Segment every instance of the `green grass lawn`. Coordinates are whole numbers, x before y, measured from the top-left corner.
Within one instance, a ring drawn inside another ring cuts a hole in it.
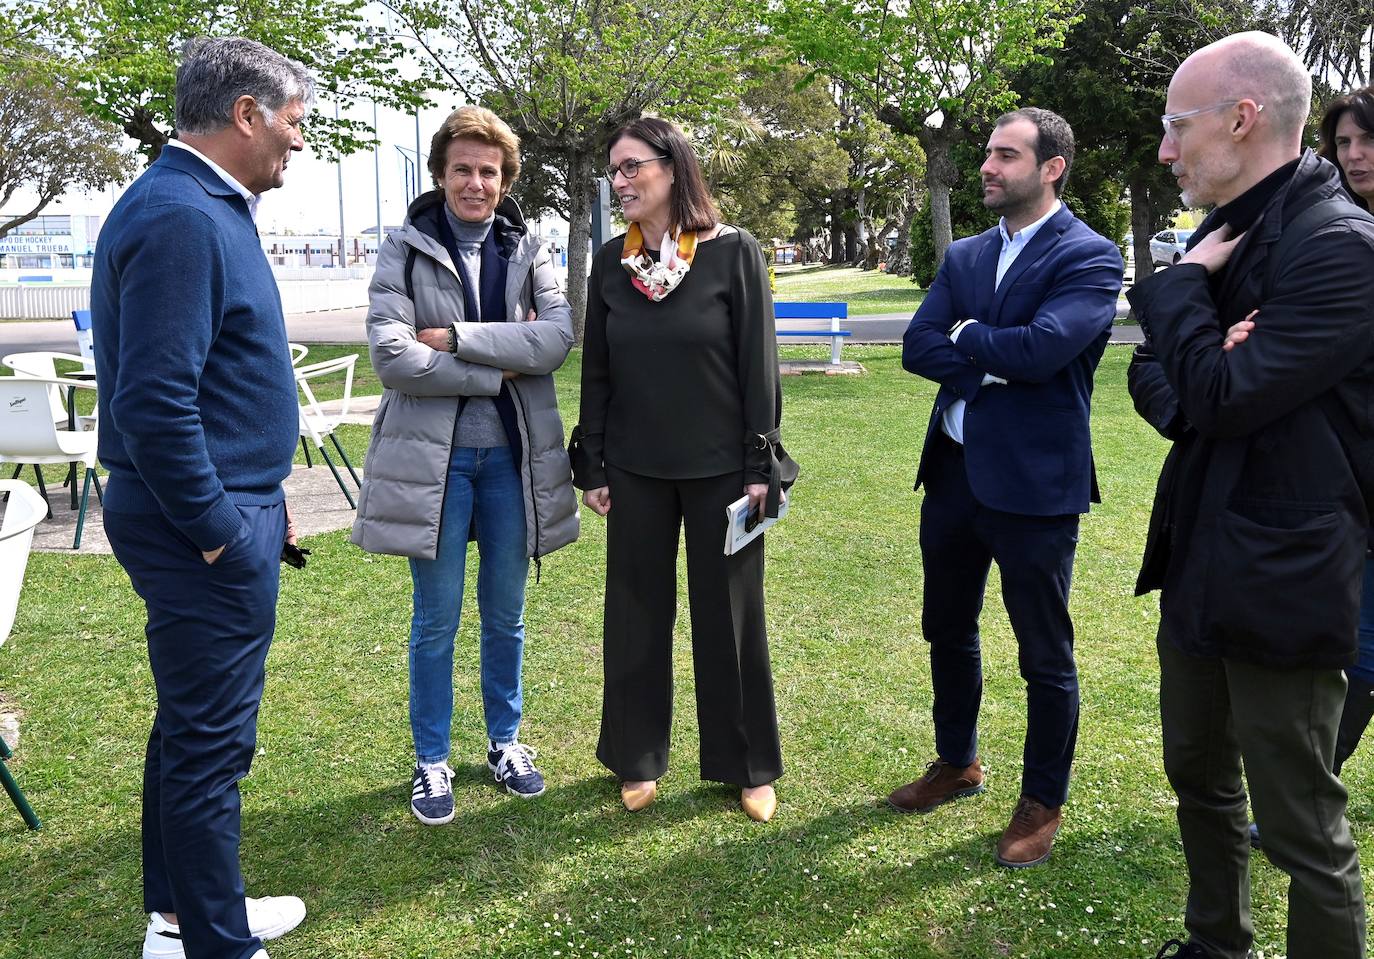
[[[907,277],[895,276],[876,271],[867,271],[845,266],[806,265],[802,266],[781,266],[776,269],[775,299],[782,301],[818,302],[831,301],[848,302],[850,316],[898,312],[912,314],[926,293]]]
[[[277,637],[270,657],[254,772],[243,784],[245,877],[251,894],[299,893],[311,911],[302,928],[270,946],[273,959],[503,957],[891,957],[1152,957],[1161,940],[1180,933],[1185,886],[1172,797],[1161,770],[1155,656],[1156,601],[1131,594],[1163,443],[1132,413],[1125,389],[1126,349],[1109,349],[1099,375],[1094,431],[1105,503],[1083,521],[1073,593],[1084,708],[1072,794],[1054,856],[1044,867],[1016,872],[996,867],[993,848],[1017,798],[1026,698],[994,573],[983,623],[986,681],[981,730],[989,792],[923,816],[897,816],[878,800],[920,772],[932,753],[928,659],[919,631],[918,496],[910,488],[933,388],[901,370],[895,347],[854,347],[868,376],[786,378],[784,437],[803,470],[789,518],[768,536],[768,616],[787,775],[779,782],[780,812],[767,826],[746,820],[731,789],[699,782],[686,605],[679,610],[674,756],[657,803],[638,815],[621,809],[615,782],[594,759],[599,709],[604,523],[585,510],[582,540],[548,558],[529,590],[524,739],[538,747],[550,792],[530,803],[498,793],[484,767],[475,614],[466,617],[458,641],[455,721],[456,821],[445,828],[422,827],[407,810],[412,754],[406,708],[410,584],[405,560],[362,555],[341,532],[313,537],[307,570],[284,570]],[[154,705],[139,603],[111,557],[33,555],[14,635],[0,651],[0,686],[24,708],[23,740],[14,768],[46,826],[36,834],[0,805],[0,958],[134,956],[142,932],[139,837],[141,756]],[[1255,871],[1256,957],[1283,953],[1285,877],[1257,857]],[[1355,832],[1363,839],[1372,821],[1369,749],[1345,766]],[[578,356],[558,375],[567,421],[575,419]],[[368,431],[346,428],[350,453],[362,459]]]

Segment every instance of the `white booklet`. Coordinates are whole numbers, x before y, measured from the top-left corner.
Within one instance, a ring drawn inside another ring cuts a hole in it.
[[[747,494],[726,507],[727,526],[724,547],[724,555],[733,555],[755,539],[786,515],[790,504],[790,497],[781,503],[778,516],[773,518],[760,517],[762,510],[757,513],[750,513]]]

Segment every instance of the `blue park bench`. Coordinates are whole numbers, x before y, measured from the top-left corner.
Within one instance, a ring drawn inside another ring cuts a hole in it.
[[[839,366],[841,361],[841,345],[844,338],[852,335],[851,331],[840,329],[840,321],[847,318],[847,302],[804,303],[798,302],[774,302],[775,320],[826,319],[830,321],[830,329],[776,329],[776,336],[784,337],[828,338],[831,342],[831,365]]]

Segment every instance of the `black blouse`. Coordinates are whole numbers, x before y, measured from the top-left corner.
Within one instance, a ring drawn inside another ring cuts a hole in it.
[[[689,273],[667,298],[656,304],[632,286],[630,274],[619,264],[625,238],[611,240],[596,254],[590,274],[583,356],[580,419],[583,447],[593,464],[607,463],[632,473],[666,479],[700,478],[744,470],[746,484],[768,481],[768,453],[757,448],[756,436],[778,427],[781,405],[773,305],[762,251],[753,237],[741,230],[699,243]],[[604,476],[589,482],[588,487],[605,485]]]

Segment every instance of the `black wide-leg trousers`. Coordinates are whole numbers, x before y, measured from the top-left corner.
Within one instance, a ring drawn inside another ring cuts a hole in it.
[[[604,623],[604,693],[598,759],[622,780],[658,780],[667,770],[672,710],[672,639],[677,600],[676,572],[680,529],[685,529],[689,599],[700,745],[700,777],[744,787],[767,784],[781,776],[782,768],[764,613],[764,545],[762,536],[734,556],[724,556],[725,507],[743,494],[742,473],[688,480],[656,479],[607,466],[611,508],[607,516],[607,574]]]

